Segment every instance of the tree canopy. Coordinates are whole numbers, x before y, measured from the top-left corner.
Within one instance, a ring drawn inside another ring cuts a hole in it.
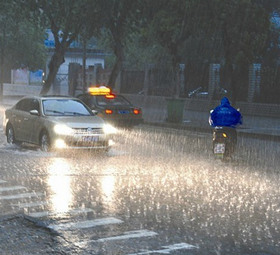
[[[27,12],[26,12],[20,8],[20,1],[15,0],[13,1],[2,1],[0,3],[0,42],[1,62],[1,66],[9,68],[18,68],[23,66],[27,66],[32,69],[44,68],[46,57],[46,51],[44,45],[44,28],[33,22],[28,18]],[[3,67],[4,72],[10,71]],[[11,75],[7,73],[4,75]]]
[[[8,1],[0,0],[0,17],[2,21],[0,25],[1,55],[2,62],[10,62],[14,65],[24,64],[32,68],[42,65],[45,50],[42,46],[42,36],[44,29],[50,28],[55,38],[55,46],[53,55],[48,65],[48,76],[41,93],[47,93],[53,82],[60,66],[64,61],[64,56],[71,43],[79,37],[86,42],[94,35],[102,43],[101,47],[105,48],[115,56],[112,63],[112,71],[109,84],[113,86],[120,71],[125,63],[138,68],[148,63],[160,64],[163,60],[170,61],[174,77],[174,86],[178,85],[176,79],[179,63],[186,63],[192,60],[204,62],[216,61],[225,64],[226,81],[234,99],[240,82],[236,78],[243,65],[262,60],[269,46],[271,35],[271,26],[270,17],[273,12],[279,12],[279,1],[273,0],[161,0],[154,1],[144,0],[86,0],[82,1],[62,0],[58,1],[50,0],[16,0]],[[22,50],[20,43],[27,49],[33,49],[33,54]],[[12,53],[7,57],[10,48]],[[178,88],[174,93],[178,94]]]

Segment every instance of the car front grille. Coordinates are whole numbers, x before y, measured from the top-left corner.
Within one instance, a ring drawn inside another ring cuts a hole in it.
[[[82,128],[78,129],[74,129],[75,133],[75,135],[97,135],[104,134],[104,132],[102,128]]]

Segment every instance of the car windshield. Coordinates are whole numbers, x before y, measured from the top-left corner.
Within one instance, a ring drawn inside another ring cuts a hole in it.
[[[104,97],[106,96],[97,96],[96,99],[97,105],[102,106],[131,106],[130,102],[123,97],[121,96],[117,96],[114,98],[109,98],[111,99]]]
[[[46,116],[90,116],[91,114],[89,110],[80,102],[76,100],[68,99],[47,99],[43,100],[43,111]]]

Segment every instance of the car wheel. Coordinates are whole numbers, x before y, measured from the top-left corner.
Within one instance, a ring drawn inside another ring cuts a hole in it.
[[[44,131],[41,136],[40,141],[40,146],[41,150],[45,152],[49,152],[51,149],[51,143],[48,133],[45,131]]]
[[[16,143],[15,139],[15,135],[13,127],[10,125],[7,127],[7,133],[6,131],[7,137],[7,142],[10,144],[14,144]]]

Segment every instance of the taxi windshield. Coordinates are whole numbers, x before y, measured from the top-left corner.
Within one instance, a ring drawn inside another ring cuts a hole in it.
[[[43,105],[43,111],[46,116],[90,116],[91,114],[89,110],[80,102],[75,100],[69,99],[46,99],[42,101]]]
[[[96,98],[96,102],[98,106],[131,106],[130,102],[123,97],[121,96],[117,96],[114,98],[107,98],[104,96],[97,96]]]

